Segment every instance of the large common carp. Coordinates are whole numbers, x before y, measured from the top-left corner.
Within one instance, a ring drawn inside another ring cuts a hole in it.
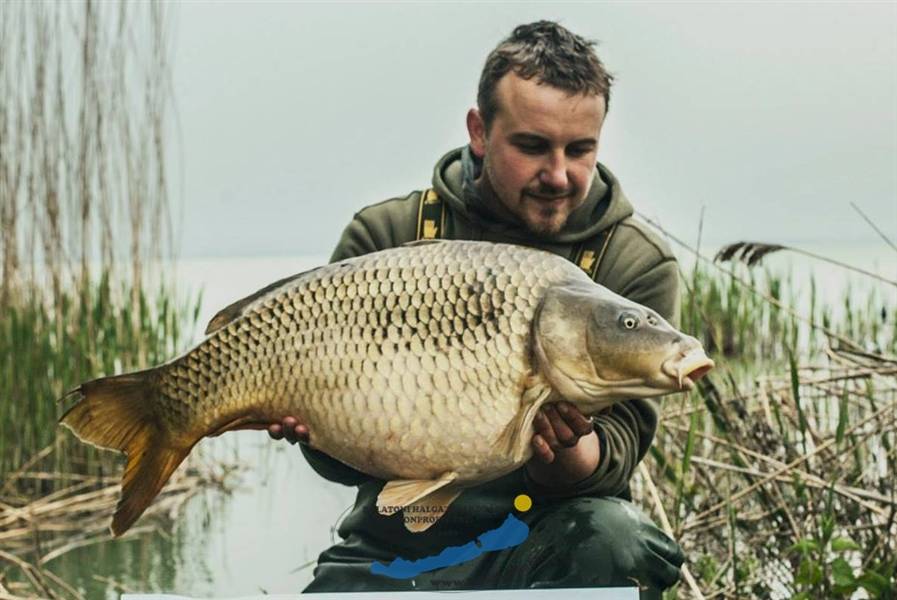
[[[412,506],[442,514],[465,487],[496,478],[523,465],[531,455],[532,422],[541,405],[564,398],[591,415],[622,399],[660,395],[685,389],[713,366],[698,341],[677,331],[652,310],[632,302],[591,281],[583,271],[562,257],[525,247],[477,242],[422,242],[342,261],[281,280],[222,310],[210,322],[205,339],[189,352],[153,369],[90,381],[73,390],[81,398],[61,419],[82,441],[127,453],[121,497],[111,527],[118,536],[133,524],[199,439],[231,430],[263,427],[295,414],[310,428],[310,445],[361,471],[388,481],[377,501],[382,515]],[[406,520],[409,529],[422,530],[432,524]]]

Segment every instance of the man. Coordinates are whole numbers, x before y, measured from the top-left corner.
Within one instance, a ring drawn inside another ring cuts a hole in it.
[[[396,246],[424,237],[515,243],[541,248],[573,259],[603,285],[653,309],[675,324],[678,319],[678,268],[666,245],[631,217],[633,211],[614,176],[596,158],[612,82],[589,42],[550,21],[520,26],[488,56],[479,85],[478,106],[466,115],[470,146],[449,152],[436,164],[432,190],[390,200],[361,210],[347,227],[333,255],[335,261]],[[301,449],[314,469],[329,480],[359,487],[355,508],[338,528],[343,541],[322,553],[308,592],[347,591],[561,587],[639,584],[644,597],[654,597],[677,581],[683,557],[678,547],[629,502],[629,478],[650,445],[656,429],[657,411],[653,401],[635,399],[620,403],[591,421],[567,402],[545,407],[536,420],[532,446],[534,456],[524,468],[462,494],[442,519],[423,534],[406,532],[401,518],[377,515],[376,498],[384,484],[304,445]],[[411,560],[437,554],[445,547],[465,544],[498,525],[511,510],[513,499],[523,492],[534,498],[533,509],[519,516],[530,526],[530,536],[516,548],[484,554],[469,562],[420,575],[413,580],[397,580],[370,573],[372,561],[390,562],[398,556]],[[308,429],[295,417],[269,427],[270,436],[294,441],[307,439]]]

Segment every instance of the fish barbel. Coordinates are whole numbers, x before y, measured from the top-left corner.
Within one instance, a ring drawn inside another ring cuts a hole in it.
[[[698,341],[675,330],[653,310],[630,301],[597,284],[571,262],[547,252],[519,246],[481,242],[443,241],[411,244],[334,263],[277,282],[219,312],[210,323],[204,339],[190,351],[162,365],[144,371],[92,380],[71,391],[80,398],[60,420],[83,441],[127,454],[120,501],[110,526],[116,536],[130,528],[199,439],[233,430],[265,427],[293,414],[309,427],[310,445],[363,472],[388,481],[378,499],[378,510],[385,515],[407,508],[440,507],[439,517],[464,488],[490,480],[520,467],[530,458],[534,416],[543,404],[564,399],[591,415],[622,399],[655,396],[693,388],[693,382],[713,366]],[[404,522],[413,531],[427,529],[427,524]]]

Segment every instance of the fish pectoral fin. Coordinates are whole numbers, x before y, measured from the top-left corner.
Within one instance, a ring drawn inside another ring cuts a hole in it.
[[[530,427],[539,409],[551,395],[552,390],[549,386],[538,383],[525,390],[520,409],[493,443],[493,448],[503,455],[510,456],[514,462],[522,461],[527,447],[531,440],[522,438],[523,432]]]
[[[414,533],[418,533],[426,530],[436,523],[444,514],[453,501],[459,496],[462,490],[458,485],[448,485],[407,506],[403,512],[403,521],[407,530]]]
[[[456,479],[458,475],[454,471],[446,473],[434,480],[396,480],[388,482],[381,491],[377,500],[377,508],[380,515],[391,515],[446,486]]]

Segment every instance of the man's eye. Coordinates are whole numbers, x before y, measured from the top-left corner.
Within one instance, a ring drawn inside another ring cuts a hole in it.
[[[591,148],[579,147],[575,147],[567,149],[567,154],[572,157],[579,157],[587,155],[591,150]]]
[[[517,147],[521,152],[528,154],[539,154],[543,151],[543,147],[538,145],[522,145],[518,144]]]

